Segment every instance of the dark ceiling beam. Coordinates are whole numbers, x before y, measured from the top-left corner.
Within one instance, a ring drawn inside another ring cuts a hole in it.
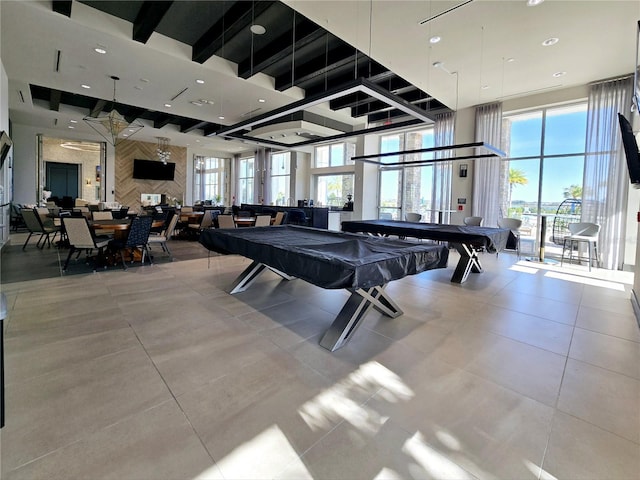
[[[96,99],[94,104],[90,109],[90,111],[89,116],[94,118],[98,116],[106,107],[106,106],[109,102],[105,100],[100,99]]]
[[[386,112],[393,109],[386,103],[376,100],[367,103],[355,106],[351,108],[351,115],[355,118],[367,115],[378,113]]]
[[[220,129],[224,127],[220,124],[212,123],[203,128],[203,132],[204,136],[211,136]]]
[[[326,32],[314,23],[306,19],[296,27],[296,32],[304,32],[303,36],[296,40],[295,46],[292,41],[293,33],[292,28],[271,42],[264,48],[254,53],[252,60],[251,56],[240,62],[238,66],[238,76],[244,79],[248,79],[254,74],[262,71],[267,68],[284,59],[290,57],[297,51],[317,41],[325,36]]]
[[[406,116],[406,114],[400,110],[396,109],[391,109],[393,110],[378,112],[380,113],[374,113],[368,116],[368,121],[371,123],[379,122],[382,121],[395,119],[401,117]]]
[[[174,117],[166,114],[159,114],[153,121],[153,125],[155,129],[160,129],[174,121]]]
[[[125,114],[123,115],[128,122],[130,123],[137,119],[138,118],[142,117],[148,110],[143,108],[135,107],[128,107]]]
[[[236,1],[229,9],[218,22],[217,22],[195,42],[192,48],[192,60],[201,64],[205,62],[222,48],[225,42],[234,37],[240,32],[250,26],[254,18],[256,18],[276,2],[270,1],[262,1],[254,2]]]
[[[314,84],[305,88],[305,97],[317,95],[334,88],[338,88],[343,85],[353,81],[356,78],[364,78],[375,84],[380,82],[389,76],[394,74],[384,67],[376,62],[369,67],[368,61],[359,65],[357,72],[350,71],[350,72],[342,75],[330,77],[326,79],[322,78]]]
[[[70,17],[71,16],[72,2],[71,0],[52,0],[52,10],[57,13]]]
[[[185,121],[180,124],[180,133],[188,133],[194,130],[203,128],[210,123],[206,121],[194,120],[188,120],[190,121]]]
[[[315,79],[323,79],[327,76],[339,70],[349,67],[354,67],[357,60],[362,61],[363,57],[359,58],[355,49],[347,44],[343,44],[336,48],[332,49],[326,54],[319,55],[296,67],[293,76],[290,71],[277,77],[275,83],[275,88],[280,91],[285,90],[293,86],[297,86]]]
[[[174,1],[160,1],[150,0],[148,1],[144,1],[139,11],[133,24],[133,40],[143,43],[146,43],[161,21],[171,6]]]
[[[62,98],[62,92],[59,90],[52,89],[50,93],[49,104],[50,102],[50,110],[53,111],[59,111],[61,96]]]

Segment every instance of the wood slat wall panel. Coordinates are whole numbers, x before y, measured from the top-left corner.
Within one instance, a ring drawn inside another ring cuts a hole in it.
[[[171,156],[170,161],[176,164],[174,181],[141,180],[132,178],[134,159],[155,160],[157,144],[128,140],[117,144],[115,159],[115,201],[137,210],[141,205],[141,194],[165,194],[169,198],[175,197],[181,201],[186,193],[187,163],[187,148],[169,145]]]

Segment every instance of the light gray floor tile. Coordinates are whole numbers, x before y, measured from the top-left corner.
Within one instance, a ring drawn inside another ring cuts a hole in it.
[[[571,358],[604,368],[640,380],[640,343],[635,342],[579,328],[576,327],[569,354]]]
[[[563,355],[568,353],[574,328],[570,325],[507,309],[493,306],[488,306],[476,314],[476,320],[472,323],[475,328],[483,329],[539,348]]]
[[[135,414],[169,399],[170,394],[143,350],[137,347],[128,350],[90,360],[81,365],[59,370],[46,376],[15,384],[6,391],[6,425],[3,431],[3,469],[12,469],[82,438],[88,434],[106,427],[130,415]]]
[[[227,289],[250,261],[237,255],[212,257],[196,242],[174,242],[174,262],[158,260],[154,266],[75,272],[60,277],[56,250],[22,252],[2,265],[2,290],[8,294],[9,316],[4,322],[7,359],[7,425],[2,431],[3,478],[116,478],[124,480],[194,478],[462,478],[632,478],[638,470],[640,381],[635,374],[640,333],[629,302],[631,277],[624,272],[565,268],[520,261],[513,255],[481,254],[485,272],[460,285],[449,282],[458,254],[452,250],[449,267],[389,283],[386,291],[405,313],[394,320],[371,310],[348,343],[333,353],[319,346],[319,341],[350,293],[322,289],[300,280],[286,281],[268,271],[244,294],[229,296]],[[11,250],[2,249],[3,261]]]
[[[636,443],[640,443],[640,409],[638,408],[640,396],[640,381],[623,375],[578,361],[569,359],[558,403],[558,409],[595,425],[603,429]]]
[[[640,342],[640,330],[638,322],[632,313],[622,314],[615,313],[593,307],[581,306],[578,313],[576,324],[577,327],[614,336],[631,341]]]
[[[170,480],[180,478],[219,479],[223,477],[183,414],[174,401],[170,400],[160,405],[125,419],[76,441],[7,474],[4,478],[14,480],[54,479],[67,480],[107,479],[121,480],[127,478],[139,480]]]
[[[574,417],[558,412],[555,416],[547,453],[542,467],[545,473],[541,478],[565,478],[591,480],[609,479],[624,480],[636,480],[640,471],[640,445],[620,437]]]

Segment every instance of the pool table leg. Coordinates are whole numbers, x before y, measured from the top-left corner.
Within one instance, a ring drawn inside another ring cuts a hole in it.
[[[457,265],[451,280],[454,283],[462,283],[466,281],[470,273],[482,273],[483,271],[478,255],[478,253],[471,245],[458,243],[454,243],[453,245],[460,254],[460,258]]]
[[[404,313],[399,307],[384,291],[384,285],[374,287],[367,289],[359,289],[351,290],[351,295],[329,328],[325,333],[320,342],[321,346],[331,351],[335,351],[346,343],[351,337],[366,315],[372,307],[378,310],[389,317],[394,318]]]

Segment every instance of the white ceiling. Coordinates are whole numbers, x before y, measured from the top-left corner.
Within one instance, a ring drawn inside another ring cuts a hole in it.
[[[637,22],[640,18],[640,0],[577,1],[548,0],[535,7],[527,7],[525,0],[476,0],[421,26],[418,22],[465,2],[384,0],[368,1],[291,0],[284,2],[420,88],[428,92],[453,109],[573,86],[631,73],[634,69]],[[273,89],[273,79],[259,73],[248,80],[236,78],[236,65],[214,56],[202,65],[191,61],[191,48],[154,32],[146,45],[131,40],[131,24],[74,1],[71,18],[52,12],[50,1],[0,1],[2,61],[9,78],[9,113],[13,123],[60,129],[62,138],[69,133],[70,120],[78,120],[73,136],[91,131],[80,120],[88,112],[72,111],[62,106],[58,113],[30,101],[29,83],[101,98],[112,98],[112,75],[120,76],[115,97],[119,102],[228,125],[247,119],[246,112],[262,113],[303,98],[303,92],[295,87],[282,93]],[[184,134],[169,126],[157,130],[148,124],[134,138],[155,143],[155,136],[168,136],[173,144],[199,146],[219,151],[238,152],[248,148],[240,142],[204,137],[200,131]],[[556,45],[544,48],[541,43],[552,36],[560,39]],[[213,100],[213,105],[195,106],[189,102],[200,99]],[[56,49],[62,52],[59,72],[54,71]],[[92,51],[99,44],[109,51],[103,56]],[[428,44],[432,35],[443,37],[439,44]],[[323,112],[342,121],[352,121],[338,114]],[[185,88],[189,89],[174,101],[170,100]],[[553,78],[554,72],[567,72],[563,77]],[[205,80],[204,86],[194,83],[197,78]],[[443,69],[433,67],[434,62],[442,62]],[[91,85],[91,90],[82,89],[81,84]]]

